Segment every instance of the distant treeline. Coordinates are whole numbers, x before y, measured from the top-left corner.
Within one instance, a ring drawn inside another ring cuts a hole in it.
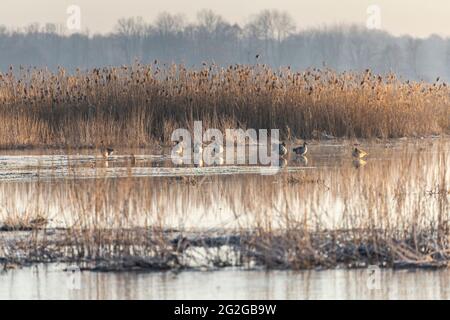
[[[425,39],[418,39],[407,36],[395,37],[385,32],[369,30],[361,26],[337,25],[300,31],[294,20],[286,13],[273,10],[265,10],[252,17],[246,25],[231,24],[211,11],[206,10],[199,12],[195,23],[187,23],[183,16],[161,13],[153,23],[147,23],[141,18],[128,18],[119,20],[113,32],[106,35],[68,34],[57,31],[57,27],[52,24],[41,26],[34,24],[20,30],[11,30],[0,26],[0,71],[6,71],[10,65],[44,66],[54,70],[59,65],[73,71],[76,67],[85,68],[129,64],[137,60],[144,63],[155,61],[182,63],[188,66],[200,66],[204,61],[213,62],[219,65],[264,63],[272,67],[287,66],[297,69],[326,66],[338,71],[351,70],[360,71],[368,68],[377,73],[386,73],[391,71],[405,78],[432,81],[439,76],[445,80],[450,79],[450,40],[433,35]]]

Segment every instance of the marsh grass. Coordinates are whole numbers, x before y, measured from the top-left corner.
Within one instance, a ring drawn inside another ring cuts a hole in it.
[[[372,74],[369,69],[364,73],[337,73],[330,70],[311,70],[296,72],[288,68],[275,70],[263,65],[249,66],[237,64],[224,69],[210,64],[199,70],[188,69],[181,65],[164,66],[136,64],[132,66],[115,67],[82,71],[69,75],[61,67],[56,73],[36,68],[12,70],[0,76],[0,147],[7,148],[48,146],[77,148],[98,146],[103,139],[108,145],[119,146],[140,147],[169,142],[172,131],[177,128],[186,128],[192,130],[194,120],[202,120],[204,128],[217,128],[223,130],[227,128],[281,129],[282,137],[315,138],[318,132],[327,132],[326,136],[348,137],[383,138],[450,133],[450,107],[448,86],[440,81],[433,83],[401,81],[391,74],[381,75]]]

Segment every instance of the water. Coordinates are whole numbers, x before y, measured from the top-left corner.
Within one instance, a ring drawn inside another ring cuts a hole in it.
[[[213,272],[151,273],[101,273],[89,272],[71,273],[62,271],[65,266],[59,265],[49,265],[13,270],[0,274],[0,299],[251,299],[402,299],[450,299],[450,270],[430,271],[403,271],[381,270],[377,281],[371,283],[369,270],[338,270],[293,272],[289,271],[242,271],[234,269]]]
[[[283,166],[272,171],[269,167],[254,165],[219,165],[199,167],[174,165],[167,153],[151,154],[151,150],[120,151],[107,162],[89,150],[67,155],[53,151],[37,150],[32,153],[24,151],[6,152],[0,157],[0,223],[10,217],[21,217],[39,214],[49,218],[51,227],[92,225],[110,227],[118,225],[132,228],[157,223],[163,227],[193,230],[251,227],[253,223],[270,220],[273,228],[285,228],[287,214],[294,220],[308,221],[309,226],[329,229],[346,228],[363,228],[369,218],[382,225],[388,217],[395,224],[428,224],[447,209],[438,199],[436,192],[446,192],[450,183],[450,172],[447,168],[450,161],[450,141],[443,139],[421,141],[399,141],[386,144],[368,144],[363,146],[370,154],[365,161],[354,161],[351,156],[352,144],[349,142],[310,144],[307,160],[291,156]],[[126,212],[128,219],[118,221],[117,212]],[[426,217],[413,214],[426,209]],[[135,164],[129,163],[132,151],[135,155]]]
[[[241,165],[224,164],[201,167],[174,165],[167,153],[150,150],[121,150],[107,162],[88,149],[67,155],[63,152],[45,150],[1,152],[0,160],[0,225],[29,221],[39,215],[48,218],[48,228],[97,229],[128,229],[156,226],[160,228],[194,233],[213,232],[230,233],[257,229],[269,232],[299,228],[318,231],[378,229],[391,231],[430,230],[448,221],[450,188],[450,139],[425,139],[363,144],[362,148],[370,152],[365,162],[355,161],[351,158],[352,143],[347,141],[310,144],[307,159],[292,156],[272,171],[265,166],[245,164]],[[0,274],[0,298],[65,299],[210,299],[362,299],[449,299],[449,271],[402,271],[382,270],[379,274],[380,290],[369,290],[367,286],[368,270],[290,271],[268,271],[229,269],[214,272],[150,273],[106,273],[84,272],[75,274],[80,284],[80,290],[73,290],[67,284],[75,275],[62,271],[62,265],[51,265],[11,270]],[[13,234],[0,231],[0,258],[9,254]],[[21,237],[34,245],[37,238],[25,233]]]

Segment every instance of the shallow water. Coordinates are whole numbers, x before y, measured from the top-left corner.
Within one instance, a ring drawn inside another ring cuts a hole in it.
[[[274,168],[255,165],[217,165],[198,167],[173,164],[167,150],[161,153],[148,150],[120,150],[108,162],[88,149],[67,155],[62,151],[37,150],[4,152],[0,157],[0,224],[10,217],[32,217],[38,214],[50,218],[50,227],[84,226],[123,227],[147,226],[157,223],[162,227],[184,229],[239,228],[252,227],[255,223],[270,222],[272,228],[284,228],[288,221],[306,221],[311,228],[331,229],[342,228],[364,228],[369,219],[381,229],[388,224],[426,226],[447,212],[448,204],[441,202],[450,185],[450,139],[425,139],[366,144],[360,146],[370,153],[364,161],[356,161],[351,158],[352,143],[347,141],[311,143],[307,159],[290,156],[282,166]],[[134,154],[135,163],[131,162],[130,154]],[[427,215],[417,215],[418,211]]]
[[[374,276],[370,270],[338,270],[293,272],[287,271],[241,271],[237,269],[228,269],[214,272],[150,273],[121,273],[67,272],[61,271],[67,266],[59,265],[43,265],[0,273],[0,299],[251,299],[450,299],[450,270],[430,271],[402,271],[382,270]]]

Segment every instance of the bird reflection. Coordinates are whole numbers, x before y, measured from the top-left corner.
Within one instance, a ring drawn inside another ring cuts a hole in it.
[[[307,166],[308,164],[308,158],[305,156],[298,156],[295,158],[296,162],[297,162],[304,166]]]
[[[183,159],[180,157],[172,157],[172,161],[173,165],[177,167],[182,165],[183,163]]]
[[[224,164],[224,158],[220,156],[216,156],[214,159],[213,165],[214,164],[216,166],[220,166]]]
[[[362,159],[354,159],[353,162],[352,161],[354,167],[358,169],[359,168],[364,167],[367,163],[368,162]]]
[[[199,168],[199,167],[203,167],[204,163],[203,159],[199,158],[201,159],[199,159],[196,161],[194,161],[194,167]]]
[[[287,166],[288,162],[286,159],[282,158],[280,158],[279,161],[279,167],[281,168],[285,168]]]

